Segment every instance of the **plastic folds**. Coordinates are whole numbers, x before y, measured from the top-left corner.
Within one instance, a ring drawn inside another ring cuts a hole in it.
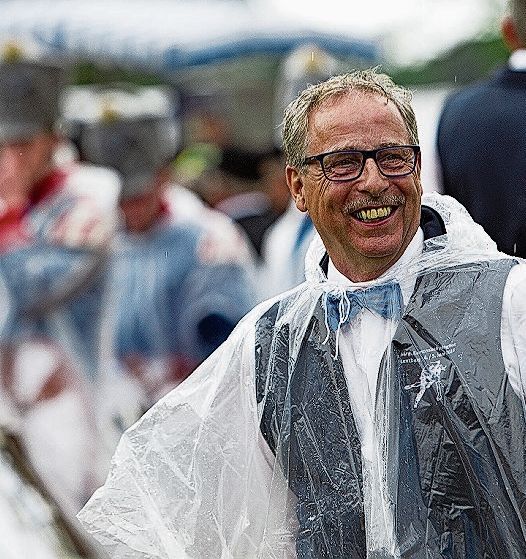
[[[158,403],[121,438],[106,485],[96,492],[79,517],[114,559],[337,559],[522,558],[526,556],[526,433],[524,387],[526,372],[526,265],[497,252],[493,243],[454,200],[436,195],[426,195],[423,204],[441,216],[448,234],[423,239],[423,250],[367,286],[352,286],[351,292],[327,277],[319,264],[326,252],[318,237],[307,254],[308,280],[296,289],[259,305],[241,321],[227,341],[187,380]],[[398,283],[402,298],[390,286],[388,300],[382,287]],[[373,298],[365,292],[375,286]]]

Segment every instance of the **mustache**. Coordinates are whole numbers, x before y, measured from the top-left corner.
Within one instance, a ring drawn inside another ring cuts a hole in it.
[[[346,215],[350,215],[363,208],[368,207],[391,206],[400,206],[406,203],[405,197],[400,195],[384,195],[386,196],[372,197],[365,197],[348,202],[343,206],[343,213]]]

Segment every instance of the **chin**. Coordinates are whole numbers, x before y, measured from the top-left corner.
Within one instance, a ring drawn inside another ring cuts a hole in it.
[[[128,231],[136,233],[137,232],[141,232],[146,229],[145,225],[141,223],[135,222],[126,222],[126,228]]]
[[[387,258],[391,257],[394,258],[400,255],[403,251],[401,241],[395,242],[391,240],[379,238],[372,238],[367,240],[367,242],[357,243],[356,242],[355,249],[362,257],[369,258]]]

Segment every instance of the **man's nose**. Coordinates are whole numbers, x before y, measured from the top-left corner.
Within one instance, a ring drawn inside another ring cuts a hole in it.
[[[0,146],[0,166],[4,172],[12,172],[20,167],[24,160],[23,157],[23,150],[20,145],[14,144],[5,144]]]
[[[13,159],[13,155],[12,150],[9,146],[0,146],[0,167],[4,168],[9,167]]]
[[[380,194],[389,188],[389,180],[380,171],[374,159],[370,156],[365,162],[364,168],[361,176],[359,177],[357,187],[359,191],[368,192],[372,194]]]
[[[19,156],[20,148],[15,145],[7,144],[1,145],[0,143],[0,160],[4,161],[8,161],[15,160]]]

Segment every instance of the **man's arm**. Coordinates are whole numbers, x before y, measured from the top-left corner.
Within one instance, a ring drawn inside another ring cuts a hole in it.
[[[167,559],[178,558],[198,559],[227,556],[237,559],[286,556],[282,553],[295,539],[284,537],[289,498],[286,483],[265,452],[260,436],[254,374],[254,327],[252,321],[247,321],[236,329],[230,338],[183,383],[159,402],[134,426],[124,434],[118,448],[109,477],[104,487],[97,491],[79,517],[87,528],[108,550],[114,559]]]

